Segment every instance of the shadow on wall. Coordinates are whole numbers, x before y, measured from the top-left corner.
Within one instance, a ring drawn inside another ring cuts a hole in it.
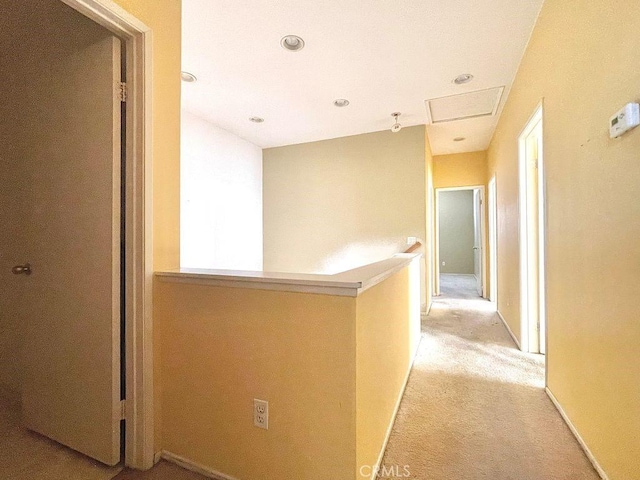
[[[408,247],[406,237],[403,237],[393,240],[351,243],[340,250],[329,256],[323,261],[321,271],[314,273],[331,274],[335,274],[376,262],[384,260],[396,254],[404,251]]]

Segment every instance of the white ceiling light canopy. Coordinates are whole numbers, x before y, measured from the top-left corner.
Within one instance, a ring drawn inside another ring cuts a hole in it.
[[[193,83],[197,81],[197,77],[193,74],[182,70],[181,75],[181,80],[187,83]]]
[[[300,37],[296,35],[287,35],[281,38],[280,44],[283,48],[289,51],[296,52],[301,50],[304,48],[305,44],[304,40]]]
[[[401,114],[400,112],[395,112],[390,115],[394,117],[395,121],[394,125],[392,126],[391,130],[393,133],[397,133],[402,129],[402,125],[399,123],[398,118]]]
[[[349,100],[345,99],[337,99],[332,103],[337,107],[345,107],[349,105],[350,104]]]
[[[453,81],[454,84],[460,85],[468,83],[472,81],[474,77],[472,74],[462,74],[456,77]]]

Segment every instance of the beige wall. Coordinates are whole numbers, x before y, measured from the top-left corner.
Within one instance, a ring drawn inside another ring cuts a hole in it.
[[[474,274],[474,254],[473,250],[475,237],[474,216],[473,190],[440,191],[439,198],[439,251],[440,273]]]
[[[499,309],[516,335],[520,334],[519,300],[517,143],[519,134],[540,101],[544,99],[544,150],[547,227],[547,267],[548,385],[611,480],[640,480],[640,370],[638,366],[640,275],[640,170],[639,166],[640,128],[615,141],[608,138],[608,118],[629,101],[640,101],[640,11],[636,1],[627,0],[615,3],[580,0],[546,0],[489,150],[490,173],[496,173],[498,193]]]
[[[211,470],[242,479],[360,479],[358,462],[375,465],[394,413],[419,337],[419,270],[417,265],[403,269],[357,298],[209,286],[156,281],[156,310],[162,333],[163,364],[162,415],[164,449]],[[269,401],[269,430],[253,427],[252,410],[254,397]]]
[[[387,131],[264,150],[264,266],[267,271],[311,272],[338,272],[386,258],[406,247],[406,236],[425,238],[425,150],[424,127],[412,127],[395,134]]]

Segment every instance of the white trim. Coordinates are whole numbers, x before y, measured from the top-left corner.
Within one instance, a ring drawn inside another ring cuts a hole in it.
[[[487,269],[486,220],[486,198],[484,185],[469,185],[471,186],[449,187],[441,187],[435,188],[434,217],[435,215],[434,232],[434,275],[435,279],[434,292],[435,297],[440,295],[440,283],[439,279],[440,275],[439,240],[440,235],[439,224],[439,193],[447,191],[480,190],[481,206],[481,243],[482,255],[481,259],[482,265],[482,298],[486,298]]]
[[[175,464],[181,467],[209,478],[217,480],[239,480],[236,478],[214,470],[192,461],[186,458],[164,450],[161,453],[162,459]]]
[[[154,462],[153,381],[152,298],[152,273],[153,259],[152,252],[152,166],[151,162],[152,140],[152,51],[151,30],[142,22],[111,0],[60,0],[65,4],[107,29],[122,40],[126,46],[128,95],[127,108],[127,137],[126,141],[127,161],[127,235],[126,242],[127,256],[126,269],[127,287],[126,324],[126,388],[127,392],[126,413],[125,465],[137,469],[147,469],[152,467]]]
[[[520,344],[518,340],[507,323],[499,310],[495,310],[501,320],[504,326],[514,342],[518,348],[518,349],[522,350]]]
[[[527,220],[527,154],[526,141],[528,137],[543,121],[543,100],[541,100],[521,131],[518,137],[518,228],[520,283],[520,308],[521,342],[523,352],[540,353],[540,340],[537,336],[537,318],[534,325],[530,319],[529,290],[529,270]],[[544,276],[544,228],[542,218],[544,218],[544,199],[538,196],[538,216],[536,220],[540,245],[538,249],[539,300],[538,311],[539,318],[545,314],[545,303],[546,284]],[[541,176],[542,168],[537,168],[539,194],[544,192],[544,180]],[[539,162],[543,163],[544,154],[540,151]],[[546,343],[546,327],[545,329],[545,345]],[[544,323],[543,319],[540,329]]]
[[[411,361],[407,369],[401,390],[398,395],[392,416],[391,421],[388,425],[384,440],[375,465],[372,471],[372,475],[370,480],[376,480],[392,432],[398,412],[400,408],[413,366],[419,350],[419,347],[422,341],[422,335],[412,355]]]
[[[497,227],[497,176],[495,173],[488,182],[487,195],[487,209],[488,231],[488,246],[489,266],[489,300],[497,306],[498,298],[498,256]]]
[[[608,476],[586,444],[576,428],[571,421],[566,413],[561,406],[559,402],[552,393],[548,387],[545,387],[545,391],[567,425],[596,471],[602,480],[609,480]]]
[[[388,259],[334,275],[316,274],[296,274],[225,270],[195,269],[184,268],[162,272],[156,272],[156,276],[163,282],[187,283],[220,287],[242,288],[319,294],[355,297],[387,279],[421,257],[421,254],[398,254]]]

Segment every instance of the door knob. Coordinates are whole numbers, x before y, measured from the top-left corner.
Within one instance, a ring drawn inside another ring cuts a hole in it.
[[[21,274],[30,275],[31,273],[31,267],[29,263],[25,263],[27,264],[14,266],[12,269],[12,273],[17,275]]]

